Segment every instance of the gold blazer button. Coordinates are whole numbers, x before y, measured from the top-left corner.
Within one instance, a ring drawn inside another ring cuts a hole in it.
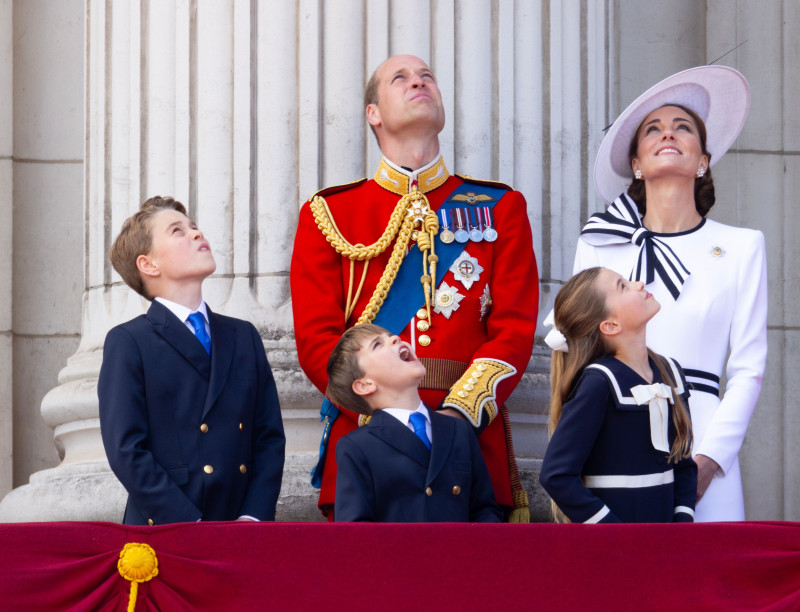
[[[241,464],[239,469],[242,474],[244,474],[247,472],[247,468],[245,464]]]
[[[430,497],[430,495],[431,497],[433,492],[432,489],[430,487],[427,487],[425,491],[426,495]]]
[[[207,433],[209,429],[208,425],[204,423],[200,425],[200,431],[203,433]]]
[[[214,469],[211,465],[205,465],[203,469],[206,474],[210,474],[213,473]]]
[[[461,491],[461,487],[459,485],[455,485],[452,490],[453,495],[459,495]]]

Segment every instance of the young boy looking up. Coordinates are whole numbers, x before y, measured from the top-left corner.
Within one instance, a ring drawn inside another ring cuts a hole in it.
[[[343,437],[336,446],[337,478],[334,515],[336,521],[417,522],[500,522],[501,515],[475,433],[465,421],[442,415],[428,409],[420,400],[418,385],[426,371],[407,343],[378,326],[365,324],[352,327],[344,333],[329,358],[327,396],[335,403],[361,414],[370,416],[369,423]]]
[[[106,337],[98,387],[101,432],[109,464],[129,495],[123,522],[136,525],[199,521],[246,520],[274,520],[283,469],[285,440],[276,388],[259,334],[251,323],[213,313],[202,299],[202,282],[217,268],[207,240],[187,215],[183,205],[170,197],[153,197],[142,204],[139,211],[126,220],[109,253],[113,266],[129,286],[152,302],[147,313],[112,329]]]

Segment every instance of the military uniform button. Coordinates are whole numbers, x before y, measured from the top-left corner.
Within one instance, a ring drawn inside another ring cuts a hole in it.
[[[417,329],[420,331],[424,332],[428,330],[430,326],[430,324],[425,320],[419,320],[417,323]]]
[[[453,495],[459,495],[461,491],[461,487],[457,485],[455,485],[452,490]]]
[[[148,525],[150,526],[154,526],[154,522],[151,518],[149,519],[148,520]]]
[[[476,366],[478,370],[482,372],[486,370],[487,368],[488,367],[484,364],[479,364]]]
[[[241,464],[239,469],[242,474],[244,474],[247,472],[247,468],[245,464]]]
[[[430,495],[431,497],[433,492],[432,489],[430,487],[427,487],[425,491],[426,495],[430,497]]]
[[[205,465],[203,469],[206,474],[210,474],[213,473],[214,469],[213,466],[209,465]]]
[[[239,425],[239,430],[242,431],[243,431],[243,423],[240,422]]]
[[[477,383],[477,379],[473,377],[471,377],[467,380],[467,384],[469,384],[473,385]]]
[[[472,391],[474,388],[475,387],[471,384],[467,383],[463,385],[463,389],[466,391]]]
[[[476,378],[480,378],[483,374],[483,372],[479,370],[472,373],[471,372],[471,377]]]
[[[203,433],[207,433],[209,429],[207,424],[203,423],[200,427],[200,431]]]
[[[460,390],[457,394],[459,397],[464,398],[468,397],[469,393],[463,390],[461,392]]]
[[[430,337],[424,334],[419,337],[418,342],[421,346],[426,347],[430,345],[431,341]]]
[[[422,308],[417,311],[416,316],[417,318],[422,319],[427,319],[428,315],[427,314],[427,310],[424,308]]]

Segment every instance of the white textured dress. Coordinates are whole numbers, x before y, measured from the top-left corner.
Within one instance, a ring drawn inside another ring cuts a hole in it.
[[[681,363],[692,386],[690,405],[694,436],[693,455],[702,454],[718,462],[720,469],[696,509],[695,520],[700,522],[744,520],[744,507],[738,454],[760,392],[767,352],[767,281],[764,237],[760,231],[727,226],[705,218],[696,228],[680,233],[650,235],[671,250],[689,272],[676,300],[658,272],[647,288],[661,305],[661,310],[647,325],[647,343],[650,348]],[[596,266],[607,267],[628,278],[639,261],[640,247],[631,242],[593,246],[587,240],[598,243],[597,236],[587,234],[585,228],[577,247],[574,272]],[[724,370],[728,378],[721,401],[719,395],[719,380]],[[670,263],[662,259],[670,275],[674,270]]]

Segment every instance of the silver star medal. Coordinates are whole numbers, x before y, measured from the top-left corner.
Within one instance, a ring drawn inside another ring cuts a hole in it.
[[[459,293],[455,287],[449,286],[446,282],[442,282],[440,286],[435,292],[434,302],[435,300],[434,312],[438,314],[443,314],[448,320],[452,313],[459,308],[459,303],[465,296]]]
[[[455,278],[461,282],[468,291],[474,282],[478,281],[480,277],[480,273],[485,270],[479,264],[477,258],[471,256],[464,250],[454,262],[448,270],[453,273]]]
[[[491,310],[493,304],[488,284],[485,287],[481,296],[479,299],[480,305],[480,320],[482,321]]]

